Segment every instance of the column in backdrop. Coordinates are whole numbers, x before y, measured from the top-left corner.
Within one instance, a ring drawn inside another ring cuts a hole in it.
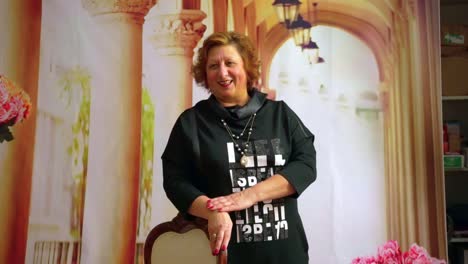
[[[15,137],[13,141],[0,144],[0,231],[2,238],[0,245],[0,263],[24,263],[25,259],[28,229],[32,177],[33,159],[35,141],[36,113],[38,86],[42,4],[42,0],[1,0],[0,5],[0,73],[16,83],[29,94],[33,107],[29,119],[23,123],[17,125],[12,129]]]
[[[145,55],[145,65],[149,65],[145,72],[145,76],[148,80],[148,85],[151,92],[155,108],[154,153],[154,169],[153,186],[151,227],[170,219],[176,215],[176,210],[167,199],[162,188],[162,177],[161,156],[166,144],[171,130],[178,116],[186,109],[192,106],[192,84],[191,67],[194,54],[194,49],[207,28],[201,21],[206,17],[205,13],[197,9],[184,9],[178,1],[164,1],[164,5],[157,5],[148,16],[148,33],[145,33],[150,43],[148,51]]]
[[[83,5],[93,17],[95,24],[93,33],[89,40],[95,48],[90,50],[88,56],[94,59],[90,60],[92,90],[91,97],[88,170],[85,192],[81,263],[133,263],[135,254],[138,202],[139,190],[142,84],[142,34],[144,18],[151,7],[156,4],[156,0],[118,0],[104,1],[82,0]]]

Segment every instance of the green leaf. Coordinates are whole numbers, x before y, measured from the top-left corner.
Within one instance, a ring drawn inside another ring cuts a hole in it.
[[[7,124],[0,126],[0,143],[4,142],[5,141],[12,141],[14,139],[13,135],[10,130]]]

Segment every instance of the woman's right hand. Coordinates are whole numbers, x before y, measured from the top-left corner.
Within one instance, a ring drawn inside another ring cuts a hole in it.
[[[231,219],[228,213],[214,211],[209,214],[208,221],[208,232],[210,236],[210,244],[212,251],[213,255],[217,255],[221,252],[226,250],[228,246],[231,237],[232,223]]]

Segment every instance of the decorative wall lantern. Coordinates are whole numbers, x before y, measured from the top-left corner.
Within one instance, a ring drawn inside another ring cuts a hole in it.
[[[316,64],[325,62],[325,60],[321,57],[319,55],[319,48],[317,44],[311,40],[307,43],[308,44],[302,46],[302,50],[307,57],[308,60],[310,64]]]
[[[290,26],[289,29],[295,43],[295,45],[301,47],[309,43],[311,39],[311,32],[312,24],[302,18],[300,14],[297,16],[297,20],[293,21]]]
[[[284,24],[289,31],[293,38],[295,45],[301,47],[308,60],[311,65],[317,64],[326,62],[323,58],[319,56],[319,50],[316,42],[312,42],[311,33],[312,23],[305,20],[303,18],[299,13],[299,8],[302,3],[297,0],[275,0],[272,5],[275,7],[279,21]],[[313,4],[314,22],[317,18],[317,4],[315,1]],[[307,1],[307,14],[309,14],[309,5]]]
[[[280,22],[285,24],[287,28],[289,28],[292,22],[295,21],[299,12],[299,8],[301,4],[301,2],[297,0],[275,0],[273,4],[271,4],[275,7],[278,18]]]

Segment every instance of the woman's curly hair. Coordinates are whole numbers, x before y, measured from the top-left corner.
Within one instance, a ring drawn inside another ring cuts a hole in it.
[[[204,87],[209,90],[207,86],[206,77],[207,76],[206,69],[208,54],[211,48],[227,45],[231,45],[235,47],[243,60],[244,68],[247,75],[247,87],[249,91],[253,89],[253,85],[256,84],[260,76],[260,62],[258,58],[257,52],[254,46],[248,37],[245,36],[236,32],[218,32],[214,33],[204,40],[202,47],[197,51],[197,58],[195,62],[192,66],[192,73],[197,84]]]

